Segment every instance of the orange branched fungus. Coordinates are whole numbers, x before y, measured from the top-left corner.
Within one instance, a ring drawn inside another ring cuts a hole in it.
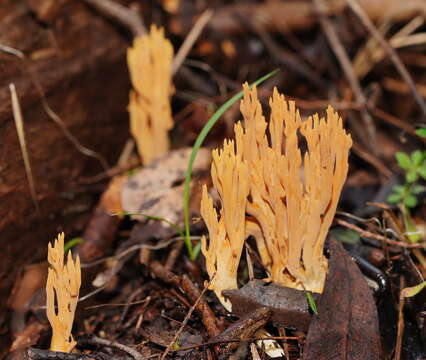
[[[173,49],[170,41],[164,37],[164,29],[152,25],[149,34],[144,36],[134,38],[133,47],[128,49],[127,58],[131,81],[133,89],[130,93],[130,101],[128,109],[130,113],[130,124],[131,132],[136,141],[139,153],[144,165],[165,154],[169,149],[168,131],[174,126],[171,112],[170,97],[173,91],[172,80],[172,71]]]
[[[351,138],[343,129],[341,117],[330,107],[326,110],[326,118],[321,118],[316,114],[303,123],[294,102],[287,102],[275,88],[270,103],[271,113],[269,123],[265,121],[255,86],[251,89],[245,84],[241,110],[244,120],[244,125],[239,122],[235,125],[236,145],[240,155],[234,167],[247,166],[249,191],[246,201],[233,201],[228,208],[222,204],[221,217],[244,212],[246,216],[245,226],[240,227],[245,230],[245,237],[255,236],[260,257],[270,276],[270,280],[285,286],[322,293],[327,271],[327,260],[323,254],[323,246],[334,216],[339,198],[348,170],[348,153],[352,143]],[[219,222],[213,230],[213,234],[221,234],[217,241],[227,238],[229,229]],[[236,247],[239,251],[226,266],[237,269],[242,249],[239,238]],[[233,194],[241,184],[237,182],[237,187],[219,191],[219,195],[223,203],[223,194],[227,192]],[[218,251],[216,257],[223,258],[222,246],[219,242],[215,247]],[[201,209],[212,206],[203,198]],[[206,261],[209,267],[214,256],[210,253]],[[306,151],[302,156],[301,143],[306,143]],[[212,220],[207,219],[205,209],[201,213],[207,223]],[[207,226],[212,239],[212,226]],[[212,170],[212,178],[215,179],[216,175]],[[217,268],[216,277],[221,277]],[[232,185],[221,183],[222,187]]]
[[[81,283],[81,276],[80,261],[78,255],[74,262],[72,258],[71,251],[69,251],[66,264],[64,264],[64,233],[60,233],[55,241],[53,247],[49,242],[48,249],[48,261],[50,265],[46,287],[47,298],[46,309],[47,316],[52,328],[52,335],[50,351],[69,352],[74,348],[76,343],[71,334],[74,317],[79,295],[79,291]]]
[[[235,152],[234,142],[225,140],[223,151],[214,150],[212,154],[213,160],[211,170],[213,183],[220,196],[222,207],[219,218],[207,191],[207,186],[203,187],[201,206],[201,214],[209,230],[209,237],[208,246],[206,238],[202,236],[202,252],[206,258],[207,271],[211,279],[209,288],[213,290],[227,309],[231,311],[231,303],[223,298],[221,294],[222,290],[237,288],[237,272],[245,237],[245,208],[249,190],[247,165],[242,159],[241,149],[237,147]]]

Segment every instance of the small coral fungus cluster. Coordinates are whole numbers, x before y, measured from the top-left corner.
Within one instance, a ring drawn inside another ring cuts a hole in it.
[[[214,150],[211,171],[213,185],[219,194],[221,209],[218,215],[205,185],[202,193],[201,213],[209,232],[209,239],[202,238],[202,251],[206,258],[207,270],[211,280],[210,285],[227,309],[231,310],[231,304],[222,297],[222,290],[237,288],[237,271],[246,237],[253,236],[256,240],[258,252],[271,280],[284,286],[322,293],[327,271],[327,260],[323,254],[324,243],[335,213],[338,201],[348,170],[348,154],[352,143],[351,138],[343,129],[341,117],[329,106],[324,119],[316,114],[303,122],[293,102],[289,102],[275,89],[270,102],[270,119],[268,124],[265,120],[255,86],[251,90],[246,83],[244,87],[244,97],[241,103],[241,112],[245,121],[235,124],[235,141],[226,139],[222,150]],[[301,143],[306,143],[306,151],[302,154]]]
[[[134,39],[133,47],[129,48],[127,57],[131,81],[133,89],[130,93],[130,100],[129,107],[131,132],[136,141],[139,154],[144,164],[148,164],[169,151],[169,141],[168,132],[173,126],[173,121],[170,102],[170,97],[173,91],[172,75],[173,48],[171,43],[164,35],[164,29],[152,25],[149,34]]]

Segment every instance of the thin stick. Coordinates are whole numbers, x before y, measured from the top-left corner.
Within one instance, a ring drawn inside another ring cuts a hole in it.
[[[397,241],[389,239],[382,235],[373,233],[367,230],[365,230],[357,226],[346,221],[341,219],[335,218],[336,223],[347,228],[359,233],[361,237],[371,238],[374,239],[385,242],[392,246],[396,246],[409,249],[421,248],[425,248],[425,243],[416,243],[414,244]]]
[[[172,68],[172,74],[174,75],[178,70],[189,52],[201,33],[207,24],[210,20],[214,12],[213,10],[207,8],[198,19],[186,37],[183,43],[179,49],[173,61]]]
[[[96,336],[93,336],[89,339],[87,339],[87,342],[94,344],[102,345],[105,346],[115,348],[127,353],[135,359],[138,360],[143,360],[144,356],[134,349],[126,345],[113,341],[107,339],[103,339]]]
[[[350,60],[340,40],[334,27],[328,18],[323,0],[314,0],[314,4],[319,15],[319,20],[332,49],[334,52],[342,68],[346,78],[355,96],[357,102],[366,106],[366,107],[361,109],[360,112],[362,118],[368,135],[368,140],[366,144],[374,153],[376,148],[371,145],[375,144],[376,132],[374,122],[367,109],[367,104],[368,106],[367,100],[363,92],[360,84],[355,74]]]
[[[141,17],[137,11],[126,7],[122,5],[111,0],[83,0],[87,3],[103,14],[112,19],[129,28],[135,37],[145,35],[147,32],[145,26]]]
[[[407,84],[412,92],[415,99],[422,111],[424,116],[426,116],[426,104],[423,99],[418,92],[411,76],[395,51],[377,29],[357,0],[347,0],[347,2],[353,11],[358,17],[363,24],[369,31],[373,37],[377,40],[387,54],[402,78]]]
[[[13,55],[18,57],[22,59],[26,57],[25,56],[24,53],[20,50],[6,45],[4,44],[0,44],[0,51],[2,51]]]
[[[163,353],[160,359],[164,360],[167,355],[170,351],[171,348],[176,341],[179,336],[182,332],[189,320],[193,312],[202,298],[208,287],[204,287],[204,288],[200,295],[191,307],[177,332],[172,340],[168,345],[166,349]]]
[[[40,214],[40,210],[39,206],[32,172],[25,137],[23,121],[23,118],[15,86],[12,82],[9,86],[11,97],[13,114],[17,131],[19,142],[22,154],[29,187],[32,200],[36,209],[37,213]]]
[[[353,144],[352,149],[354,152],[356,154],[365,161],[370,164],[381,174],[387,179],[389,179],[392,175],[392,173],[380,159],[373,154],[369,152],[364,150],[361,146],[354,141]]]
[[[395,360],[400,360],[401,358],[402,347],[402,343],[404,331],[404,315],[403,310],[405,302],[405,298],[403,294],[402,290],[405,286],[405,281],[404,277],[400,277],[400,292],[398,308],[398,315],[397,336],[395,348]]]

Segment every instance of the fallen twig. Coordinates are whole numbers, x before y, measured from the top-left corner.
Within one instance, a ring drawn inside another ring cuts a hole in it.
[[[367,109],[367,101],[360,84],[355,74],[350,60],[341,42],[333,25],[327,16],[325,5],[323,0],[314,0],[314,4],[319,16],[319,20],[332,49],[334,52],[342,68],[346,78],[350,86],[354,93],[357,102],[366,106],[360,110],[360,113],[364,123],[368,135],[366,144],[374,154],[378,150],[372,145],[376,143],[375,139],[376,137],[376,131],[373,120]]]
[[[426,244],[424,243],[418,243],[412,244],[394,240],[389,239],[382,235],[373,233],[367,230],[365,230],[357,226],[346,221],[341,219],[335,218],[336,223],[347,228],[359,233],[361,237],[371,238],[385,242],[389,245],[394,246],[402,247],[403,248],[412,249],[425,248]]]
[[[165,350],[162,355],[160,359],[164,360],[167,355],[174,344],[182,332],[189,320],[193,312],[198,305],[207,289],[207,287],[204,287],[204,288],[186,315],[180,327],[177,332],[176,332],[174,337]]]
[[[83,0],[87,3],[103,14],[117,21],[121,24],[127,27],[132,32],[134,36],[138,36],[145,35],[147,32],[144,24],[142,18],[137,11],[130,8],[124,6],[111,0]]]
[[[157,261],[153,261],[150,265],[150,268],[154,275],[166,282],[173,285],[184,292],[185,295],[194,303],[199,297],[201,292],[189,278],[185,275],[181,278],[165,268],[162,264]],[[214,337],[221,333],[221,330],[218,325],[214,314],[207,302],[202,298],[198,303],[196,309],[202,319],[202,321],[210,337]]]
[[[346,0],[352,10],[358,17],[363,24],[369,31],[373,37],[377,40],[387,54],[402,78],[407,84],[412,92],[415,99],[423,113],[424,117],[426,117],[426,104],[423,99],[418,92],[411,76],[402,62],[396,52],[383,36],[382,36],[368,16],[364,10],[360,5],[357,0]]]
[[[20,146],[22,154],[30,192],[34,205],[38,214],[40,214],[40,210],[32,172],[31,166],[28,154],[27,144],[26,143],[24,129],[23,118],[17,94],[15,86],[12,82],[9,86],[11,95],[13,113],[14,119],[19,141]]]
[[[207,8],[202,14],[194,25],[191,30],[186,37],[183,43],[179,49],[173,60],[172,69],[173,76],[178,70],[189,52],[203,30],[211,18],[213,14],[213,10]]]
[[[113,341],[107,339],[103,339],[96,336],[91,336],[91,337],[84,340],[84,342],[89,344],[105,346],[115,348],[124,352],[128,354],[134,358],[136,360],[143,360],[144,356],[136,350],[129,346]]]

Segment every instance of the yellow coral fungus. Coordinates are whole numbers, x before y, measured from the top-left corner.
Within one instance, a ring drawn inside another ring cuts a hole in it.
[[[222,290],[237,288],[237,272],[245,237],[245,206],[249,189],[247,165],[242,161],[240,148],[235,153],[234,142],[225,140],[223,151],[214,150],[212,154],[213,158],[211,170],[213,184],[219,194],[222,206],[219,218],[207,191],[207,186],[203,187],[201,206],[201,212],[209,231],[209,240],[207,246],[207,239],[202,236],[202,252],[206,258],[207,271],[211,279],[209,288],[214,291],[225,307],[230,311],[232,304],[221,295]]]
[[[69,352],[74,348],[76,343],[71,335],[71,331],[78,299],[81,282],[81,276],[80,261],[78,255],[74,262],[70,251],[69,250],[66,264],[64,264],[64,233],[60,233],[55,241],[53,247],[49,242],[48,249],[48,261],[50,265],[47,281],[46,288],[47,299],[46,308],[47,317],[52,327],[52,335],[50,351]]]
[[[251,89],[245,84],[241,110],[244,120],[244,127],[240,122],[235,125],[236,143],[241,152],[240,163],[248,166],[249,193],[243,210],[244,201],[233,202],[232,208],[222,207],[222,216],[226,216],[227,211],[246,213],[245,236],[255,236],[261,259],[269,274],[271,280],[285,286],[322,293],[327,271],[327,261],[323,254],[324,243],[335,213],[338,201],[348,170],[348,153],[352,143],[351,138],[343,128],[341,118],[329,107],[326,113],[326,118],[321,118],[316,114],[303,123],[294,102],[287,102],[275,88],[270,103],[271,113],[269,123],[265,121],[255,86]],[[221,228],[220,221],[214,231],[224,238],[228,235],[228,228]],[[303,156],[301,149],[302,141],[306,143],[307,148]],[[223,202],[224,189],[218,193]],[[236,189],[226,190],[231,193]],[[212,228],[208,226],[210,235]],[[231,263],[234,268],[239,266]],[[237,254],[238,261],[241,254]],[[211,261],[207,258],[207,264]]]
[[[130,93],[130,101],[128,109],[130,114],[130,124],[131,132],[136,141],[139,153],[144,165],[165,154],[169,149],[168,131],[174,126],[171,112],[170,97],[172,93],[172,71],[173,49],[171,43],[164,35],[164,29],[152,25],[149,34],[144,36],[134,38],[133,47],[128,49],[127,58],[131,81],[133,88]]]

